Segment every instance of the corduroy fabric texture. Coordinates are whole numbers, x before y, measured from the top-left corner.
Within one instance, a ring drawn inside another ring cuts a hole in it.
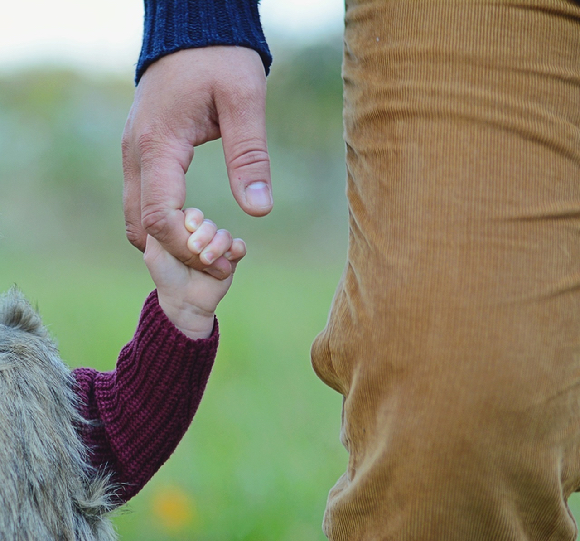
[[[145,16],[142,48],[136,69],[136,85],[149,65],[163,56],[184,49],[220,45],[244,46],[256,50],[261,56],[267,75],[272,61],[271,54],[263,33],[258,10],[258,0],[145,0]]]
[[[349,257],[325,328],[312,345],[313,366],[320,377],[344,396],[341,438],[349,454],[348,469],[329,494],[323,529],[331,541],[508,541],[574,540],[578,531],[565,501],[580,485],[580,4],[563,0],[390,0],[347,0],[343,65],[349,213]]]
[[[218,344],[218,326],[215,320],[212,336],[206,340],[191,340],[179,331],[167,318],[158,303],[157,294],[154,290],[146,300],[134,338],[121,351],[115,371],[102,373],[86,368],[75,369],[73,373],[79,388],[79,395],[84,405],[81,414],[92,423],[83,428],[83,440],[89,449],[91,462],[98,469],[105,469],[120,488],[117,495],[121,504],[137,494],[173,452],[187,430],[202,398],[213,364]]]

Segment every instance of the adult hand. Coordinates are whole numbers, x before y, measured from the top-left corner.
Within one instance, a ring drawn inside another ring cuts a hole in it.
[[[270,165],[266,142],[265,111],[266,77],[260,56],[253,49],[231,46],[217,46],[183,50],[163,57],[148,67],[139,83],[123,135],[124,205],[127,238],[143,252],[148,234],[155,238],[167,251],[191,267],[208,272],[217,278],[224,279],[232,273],[231,263],[222,256],[209,267],[187,249],[188,232],[184,227],[183,207],[186,195],[185,175],[194,156],[194,147],[221,137],[231,190],[240,207],[251,216],[267,215],[272,208]]]

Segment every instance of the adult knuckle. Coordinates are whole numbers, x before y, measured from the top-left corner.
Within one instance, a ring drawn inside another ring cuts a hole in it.
[[[134,224],[126,221],[125,229],[126,237],[131,244],[141,250],[145,249],[144,248],[144,244],[142,231]]]
[[[242,72],[235,77],[224,77],[216,86],[215,92],[218,98],[223,98],[234,103],[238,103],[245,104],[249,102],[254,102],[265,98],[265,90],[266,86],[265,81],[255,77],[248,77],[246,73]]]
[[[124,132],[121,141],[122,156],[125,161],[126,158],[127,160],[130,155],[133,147],[132,142],[127,132]]]
[[[138,135],[136,139],[136,147],[140,155],[145,156],[155,154],[159,151],[160,143],[160,139],[159,135],[155,130],[151,129],[147,129]]]
[[[247,141],[238,145],[233,151],[230,166],[233,169],[237,169],[258,166],[270,167],[270,158],[267,150],[263,148],[261,142],[255,141]]]
[[[138,160],[136,158],[132,139],[125,133],[122,138],[121,142],[122,158],[122,164],[125,180],[129,179],[130,180],[138,174],[139,168]]]
[[[143,207],[141,221],[144,230],[153,237],[162,242],[169,235],[169,222],[167,210],[156,205],[151,205]]]
[[[158,157],[162,157],[172,145],[174,141],[169,127],[164,127],[164,123],[158,123],[141,129],[140,133],[134,138],[134,147],[137,153],[140,157],[141,162],[155,161]]]
[[[264,96],[263,85],[254,79],[250,79],[242,82],[235,90],[235,97],[239,102],[244,103],[254,102],[259,99],[261,102]]]

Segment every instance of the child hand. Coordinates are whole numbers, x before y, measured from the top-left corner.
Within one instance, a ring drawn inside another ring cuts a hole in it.
[[[224,257],[232,265],[232,274],[224,280],[218,280],[205,272],[190,268],[167,252],[152,236],[147,237],[144,259],[157,289],[160,306],[170,320],[181,332],[194,339],[210,337],[213,327],[213,321],[215,309],[230,287],[236,265],[246,254],[246,244],[240,239],[233,239],[228,231],[223,229],[218,230],[215,224],[209,220],[205,220],[202,212],[198,209],[185,209],[185,227],[191,234],[186,245],[192,252],[200,255],[200,260],[208,266],[219,258]]]

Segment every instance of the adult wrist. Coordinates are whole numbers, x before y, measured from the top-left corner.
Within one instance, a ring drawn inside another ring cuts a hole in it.
[[[145,16],[142,48],[136,70],[136,84],[149,65],[163,56],[184,49],[221,45],[244,46],[255,50],[261,57],[267,75],[272,61],[271,54],[265,39],[261,25],[258,8],[258,0],[145,0]]]

